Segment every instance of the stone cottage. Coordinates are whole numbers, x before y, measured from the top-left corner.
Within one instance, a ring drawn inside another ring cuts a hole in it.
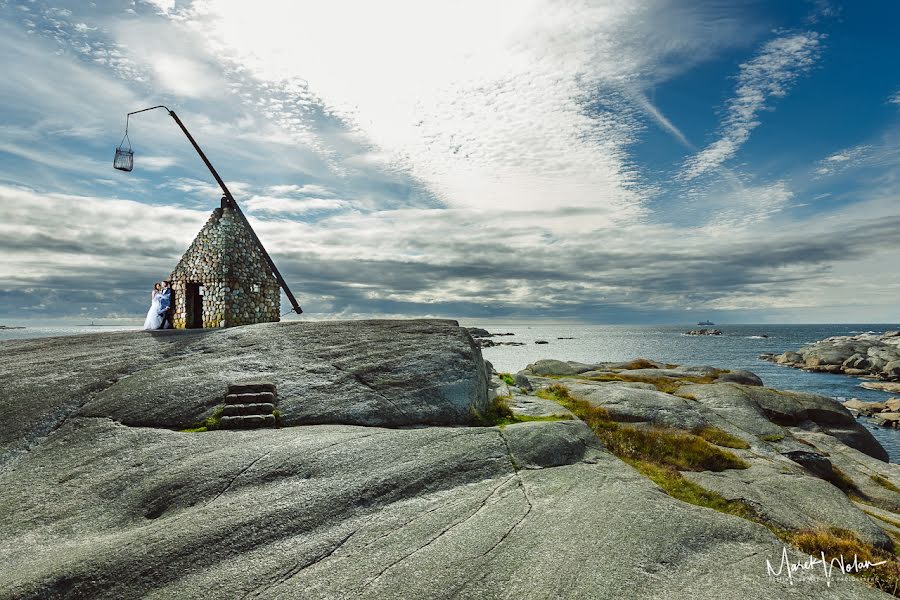
[[[266,322],[277,322],[280,318],[280,286],[246,220],[223,200],[223,206],[215,209],[207,222],[183,256],[171,276],[173,317],[173,326],[180,329],[226,327]]]

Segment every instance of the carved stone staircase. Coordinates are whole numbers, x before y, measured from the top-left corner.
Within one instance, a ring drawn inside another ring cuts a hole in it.
[[[224,408],[219,423],[221,429],[247,429],[267,427],[272,427],[276,425],[276,418],[274,412],[277,399],[275,384],[267,381],[253,381],[229,385]]]

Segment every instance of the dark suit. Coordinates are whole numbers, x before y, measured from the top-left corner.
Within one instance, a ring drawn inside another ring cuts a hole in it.
[[[172,320],[171,295],[171,287],[165,287],[160,293],[160,314],[162,317],[162,322],[159,329],[168,329],[173,327]]]

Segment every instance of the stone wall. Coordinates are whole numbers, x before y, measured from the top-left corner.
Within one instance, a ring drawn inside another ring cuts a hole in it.
[[[280,320],[280,288],[272,272],[244,222],[230,208],[217,208],[182,258],[171,276],[173,292],[174,328],[199,327],[225,327]],[[191,324],[191,284],[203,286],[201,320],[197,323]]]

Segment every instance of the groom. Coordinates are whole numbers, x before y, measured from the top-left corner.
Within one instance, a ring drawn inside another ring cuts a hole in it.
[[[160,308],[159,313],[162,318],[159,329],[167,329],[172,328],[171,292],[170,281],[163,281],[160,293]]]

